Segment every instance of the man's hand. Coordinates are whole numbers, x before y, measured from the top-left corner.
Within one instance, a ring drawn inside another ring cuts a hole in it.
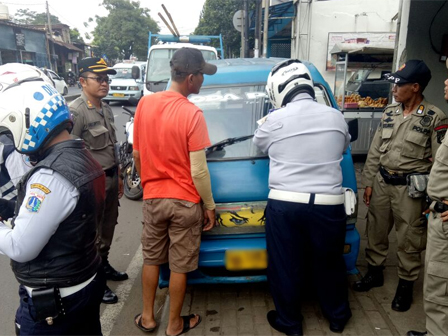
[[[365,190],[363,197],[364,203],[367,205],[365,206],[369,206],[372,193],[372,187],[366,187]]]
[[[215,214],[215,210],[210,210],[204,209],[204,222],[203,231],[208,231],[210,230],[217,224]]]
[[[123,180],[121,177],[122,176],[119,176],[118,181],[118,187],[119,185],[118,194],[118,198],[121,199],[123,195],[124,191],[124,187]]]

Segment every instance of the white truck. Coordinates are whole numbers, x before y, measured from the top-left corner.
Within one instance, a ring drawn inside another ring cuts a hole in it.
[[[223,58],[222,47],[222,39],[221,35],[217,36],[195,36],[193,35],[187,36],[157,35],[150,32],[149,35],[147,69],[144,88],[144,95],[151,94],[156,92],[165,90],[167,84],[170,77],[170,65],[169,63],[175,51],[183,47],[187,47],[199,49],[202,53],[206,61],[218,59],[218,52],[216,48],[195,43],[205,43],[209,42],[214,38],[219,39],[221,47],[217,49],[220,51],[220,58]],[[152,37],[156,37],[160,43],[152,46],[151,44]]]
[[[146,71],[146,62],[140,62],[130,60],[132,61],[125,61],[122,63],[117,63],[112,67],[117,71],[117,75],[110,75],[111,80],[109,94],[103,99],[107,102],[114,101],[129,101],[130,98],[134,98],[138,100],[143,96]],[[138,76],[135,80],[132,75],[132,68],[135,66],[139,68]]]

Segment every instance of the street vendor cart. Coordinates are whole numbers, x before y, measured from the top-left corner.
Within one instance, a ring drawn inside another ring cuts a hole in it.
[[[358,119],[359,131],[359,135],[358,140],[352,143],[352,154],[367,154],[372,140],[381,118],[382,112],[389,102],[391,84],[383,79],[383,75],[391,72],[394,51],[393,47],[376,44],[367,44],[363,45],[347,43],[337,43],[331,51],[332,56],[336,61],[336,67],[334,93],[336,99],[339,107],[344,114],[346,120]]]

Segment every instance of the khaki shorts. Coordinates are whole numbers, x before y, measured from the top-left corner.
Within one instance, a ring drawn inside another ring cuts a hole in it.
[[[142,245],[144,264],[149,265],[159,265],[168,262],[171,270],[177,273],[186,273],[197,269],[203,222],[203,212],[200,204],[178,199],[146,199],[143,205],[143,217],[144,221],[141,241]]]

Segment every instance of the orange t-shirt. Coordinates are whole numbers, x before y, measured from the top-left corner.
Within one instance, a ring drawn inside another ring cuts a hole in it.
[[[200,197],[194,185],[191,175],[189,152],[198,151],[211,145],[204,116],[200,109],[179,93],[171,91],[164,91],[143,97],[137,106],[134,123],[133,148],[140,153],[141,171],[141,179],[144,192],[143,199],[164,198],[172,198],[185,200],[197,203],[200,201]]]

